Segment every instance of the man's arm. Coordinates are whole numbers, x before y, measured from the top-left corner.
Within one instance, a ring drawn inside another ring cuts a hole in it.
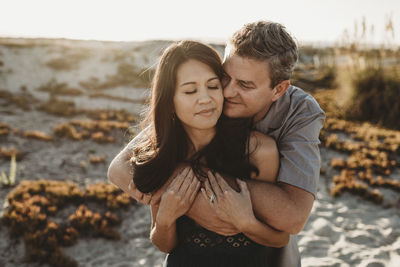
[[[173,179],[169,179],[166,183],[161,189],[156,192],[152,194],[144,194],[135,188],[135,186],[133,183],[133,167],[131,162],[132,152],[134,148],[138,137],[144,132],[141,132],[125,146],[125,147],[112,161],[109,166],[107,176],[108,176],[108,180],[137,201],[147,205],[151,202],[151,204],[155,204],[159,202],[162,194],[166,188]]]
[[[253,180],[248,180],[247,183],[250,194],[254,212],[258,219],[275,229],[292,234],[296,234],[302,230],[307,220],[312,208],[314,197],[311,193],[297,187],[288,184],[280,183],[271,183]],[[235,231],[231,232],[224,232],[227,227],[228,223],[220,220],[206,200],[198,195],[190,210],[186,214],[202,226],[212,231],[225,235],[235,234]]]
[[[171,179],[160,189],[151,196],[144,194],[137,190],[131,182],[133,177],[131,160],[132,152],[136,141],[136,137],[128,143],[125,147],[112,161],[108,169],[108,178],[110,182],[118,187],[123,191],[136,200],[144,204],[150,204],[154,205],[158,203],[164,190],[172,180]],[[202,195],[198,194],[188,214],[195,212],[200,218],[208,218],[209,220],[207,225],[209,229],[214,229],[214,231],[224,235],[234,235],[240,232],[230,223],[222,221],[212,209],[208,209],[209,207],[207,201],[204,206]],[[231,184],[237,184],[232,179]],[[175,175],[175,171],[173,175]]]
[[[107,175],[110,182],[118,187],[123,191],[135,199],[136,196],[132,194],[132,192],[129,188],[129,184],[133,177],[132,166],[130,161],[132,154],[133,149],[135,142],[135,138],[128,143],[125,147],[112,161],[109,166]]]
[[[256,216],[262,221],[276,229],[294,234],[300,231],[303,227],[307,219],[313,203],[313,196],[309,193],[296,187],[284,183],[278,184],[251,180],[247,182]],[[134,141],[132,140],[113,160],[110,165],[108,171],[108,177],[110,181],[135,199],[140,200],[144,196],[137,190],[130,190],[128,186],[132,178],[132,168],[130,160],[132,148]],[[231,235],[239,233],[232,224],[220,220],[215,212],[199,193],[187,215],[204,227],[224,235]],[[235,184],[233,178],[230,183],[231,185]]]
[[[324,114],[318,114],[317,118],[306,115],[304,121],[295,125],[298,127],[293,127],[287,136],[288,141],[283,139],[282,144],[278,144],[282,156],[279,176],[283,182],[277,183],[270,183],[251,180],[248,184],[255,214],[260,220],[274,228],[288,233],[295,234],[299,232],[304,227],[312,207],[314,196],[300,187],[284,183],[285,179],[296,179],[296,173],[292,170],[297,168],[298,176],[306,177],[307,180],[313,181],[314,177],[307,177],[309,170],[312,170],[314,176],[319,174],[319,160],[318,140],[319,132],[323,124]],[[191,208],[186,214],[202,226],[212,231],[222,234],[229,235],[237,233],[233,225],[220,220],[204,198],[198,195]],[[132,196],[128,186],[132,176],[129,172],[131,169],[129,159],[129,145],[133,144],[132,140],[128,145],[112,162],[109,169],[109,176],[110,181]],[[298,153],[300,148],[302,153]]]
[[[131,162],[131,158],[133,154],[133,150],[138,139],[145,132],[142,131],[133,139],[128,143],[125,147],[112,161],[109,166],[107,175],[110,182],[118,187],[123,191],[133,198],[137,201],[145,204],[149,204],[152,199],[152,194],[144,194],[138,190],[135,190],[135,187],[133,183],[133,167]],[[158,201],[153,202],[155,203],[159,202],[162,192],[161,191],[153,195],[153,199]]]
[[[306,109],[305,112],[298,114],[296,118],[292,121],[291,125],[287,125],[286,131],[278,144],[279,151],[281,155],[280,162],[280,168],[278,176],[278,182],[272,183],[251,180],[247,181],[248,186],[250,193],[254,211],[258,219],[278,230],[293,234],[299,233],[303,228],[307,220],[312,208],[317,183],[319,176],[320,162],[319,145],[319,133],[324,121],[325,116],[322,111],[310,112]],[[212,211],[206,201],[200,199],[187,214],[198,223],[209,230],[218,232],[214,226],[219,224],[212,217],[203,217],[207,214],[211,214]]]
[[[302,230],[307,221],[309,215],[311,211],[314,200],[314,196],[310,193],[302,189],[295,186],[283,183],[270,183],[251,180],[247,182],[251,195],[254,210],[257,218],[276,229],[292,234],[297,234]]]

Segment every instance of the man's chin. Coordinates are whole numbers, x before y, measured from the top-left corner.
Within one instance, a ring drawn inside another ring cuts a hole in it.
[[[241,113],[228,108],[224,108],[223,112],[225,116],[229,117],[230,118],[240,118],[244,117],[243,114],[239,114]]]

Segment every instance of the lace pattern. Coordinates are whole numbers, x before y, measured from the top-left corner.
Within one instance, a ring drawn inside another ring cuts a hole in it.
[[[200,251],[204,251],[205,249],[209,249],[216,252],[245,252],[249,250],[253,250],[262,246],[256,243],[241,233],[233,236],[225,236],[217,234],[199,226],[193,221],[185,216],[178,221],[178,235],[179,241],[181,246],[185,246],[191,248],[191,250]]]

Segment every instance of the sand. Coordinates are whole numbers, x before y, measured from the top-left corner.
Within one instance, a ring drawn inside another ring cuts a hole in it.
[[[15,94],[21,92],[21,86],[41,102],[48,101],[49,93],[36,91],[37,88],[53,80],[81,90],[84,94],[80,96],[63,96],[58,98],[76,102],[76,107],[88,109],[124,109],[138,116],[143,109],[143,104],[100,98],[91,98],[79,82],[89,80],[94,77],[103,82],[106,76],[116,73],[118,66],[121,62],[128,62],[140,68],[152,68],[161,50],[169,42],[109,43],[88,41],[2,39],[0,44],[0,90],[5,90]],[[400,208],[385,208],[349,194],[345,194],[337,198],[332,198],[329,193],[332,176],[338,172],[330,167],[330,161],[333,157],[344,156],[337,152],[323,148],[321,152],[322,158],[322,167],[327,171],[320,177],[317,197],[309,219],[304,229],[298,236],[303,266],[400,266]],[[0,137],[0,146],[14,146],[23,152],[23,159],[18,162],[17,181],[45,179],[74,181],[82,186],[107,180],[106,175],[108,164],[129,139],[129,132],[120,130],[113,132],[116,143],[99,144],[90,140],[74,141],[63,138],[56,138],[51,142],[23,138],[15,134]],[[110,241],[99,238],[81,238],[76,245],[63,249],[64,253],[74,258],[82,266],[161,266],[165,255],[157,250],[149,241],[150,213],[148,207],[138,204],[118,212],[123,221],[116,229],[121,235],[120,241]],[[0,98],[0,121],[23,131],[40,130],[52,136],[54,126],[71,118],[55,116],[38,110],[35,103],[30,111],[25,111]],[[0,266],[14,267],[40,266],[35,263],[24,262],[24,245],[22,240],[9,239],[7,226],[0,225]],[[145,87],[133,88],[125,85],[121,85],[103,91],[103,93],[139,100],[147,97],[148,91]],[[56,70],[47,66],[48,61],[79,53],[77,62],[68,70]],[[89,153],[106,156],[106,162],[96,165],[87,163]],[[6,209],[5,197],[12,188],[0,188],[0,213]],[[398,193],[386,189],[381,190],[388,201],[395,202],[399,197]],[[0,171],[8,172],[9,160],[0,157]],[[392,173],[391,178],[400,180],[400,169]],[[86,118],[83,114],[73,118]]]

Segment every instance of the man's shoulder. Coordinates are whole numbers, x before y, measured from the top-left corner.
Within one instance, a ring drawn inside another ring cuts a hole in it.
[[[300,111],[306,111],[313,113],[319,113],[324,114],[323,110],[321,108],[318,103],[312,95],[306,92],[302,89],[298,87],[294,86],[289,86],[291,87],[287,90],[288,96],[290,99],[289,104],[290,102],[290,109],[298,112],[295,113],[303,113]]]
[[[256,129],[266,134],[270,133],[272,131],[280,129],[276,134],[291,125],[296,124],[301,120],[312,121],[316,119],[320,120],[322,124],[325,118],[325,114],[314,97],[298,87],[294,86],[290,86],[286,92],[273,104],[265,117],[256,124]]]

